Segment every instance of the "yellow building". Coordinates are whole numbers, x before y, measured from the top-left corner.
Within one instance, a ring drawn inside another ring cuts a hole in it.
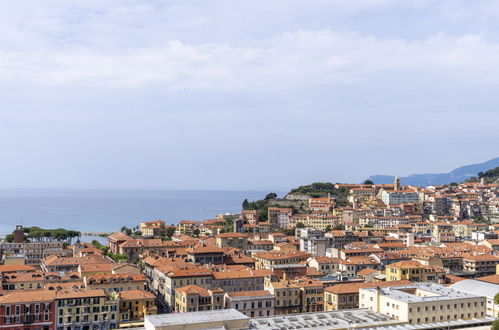
[[[247,235],[243,233],[224,233],[216,236],[216,243],[217,247],[222,248],[236,248],[242,250],[246,250],[248,247],[248,235]]]
[[[386,281],[392,281],[409,280],[413,282],[432,282],[443,283],[443,279],[445,272],[442,268],[433,266],[428,266],[424,265],[417,261],[411,260],[407,261],[402,261],[388,265],[386,267]]]
[[[108,294],[114,292],[118,292],[134,290],[143,290],[145,286],[146,279],[143,274],[101,274],[99,275],[92,275],[84,277],[84,281],[86,288],[91,289],[103,289]]]
[[[82,291],[76,290],[61,290],[56,293],[56,318],[58,326],[68,329],[82,329],[86,327],[89,329],[101,329],[116,328],[118,323],[117,316],[118,304],[116,297],[112,295],[108,296],[102,289],[96,290],[86,290]]]
[[[161,220],[156,220],[154,221],[141,222],[140,225],[140,231],[142,232],[142,236],[147,237],[153,237],[159,235],[161,228],[165,228],[165,222]]]
[[[152,315],[157,314],[157,308],[155,304],[155,297],[153,294],[143,290],[131,290],[127,291],[119,292],[119,318],[120,328],[131,327],[136,327],[143,326],[144,318],[145,315]]]
[[[224,308],[224,291],[220,289],[208,290],[196,285],[189,285],[176,289],[175,295],[175,311],[181,313],[214,310],[219,310]]]

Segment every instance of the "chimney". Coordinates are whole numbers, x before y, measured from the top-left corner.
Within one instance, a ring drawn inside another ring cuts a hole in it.
[[[376,289],[376,312],[379,313],[380,313],[380,304],[381,290],[380,286],[377,286]]]

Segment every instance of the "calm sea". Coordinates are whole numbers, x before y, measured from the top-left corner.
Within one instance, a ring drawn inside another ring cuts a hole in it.
[[[73,230],[97,232],[106,232],[119,230],[123,226],[132,227],[138,225],[141,221],[148,220],[162,219],[169,224],[174,224],[181,220],[198,220],[209,219],[220,213],[239,213],[241,209],[241,204],[244,199],[253,200],[263,198],[267,192],[243,191],[177,191],[155,190],[22,190],[0,190],[0,234],[11,233],[17,223],[26,226],[37,226],[50,229],[57,228],[64,228]]]

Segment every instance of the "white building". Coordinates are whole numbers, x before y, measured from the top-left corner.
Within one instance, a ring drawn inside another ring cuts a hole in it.
[[[499,312],[499,305],[494,304],[494,297],[499,291],[499,285],[482,281],[472,280],[465,280],[452,284],[450,287],[454,289],[473,294],[482,295],[486,297],[487,316],[496,316]]]
[[[485,297],[450,288],[435,284],[423,283],[424,284],[406,285],[407,286],[364,288],[359,290],[359,307],[364,308],[387,315],[392,318],[412,324],[418,324],[460,320],[478,319],[486,317],[486,299]]]
[[[382,190],[381,194],[381,198],[383,202],[387,205],[401,204],[418,203],[419,201],[419,194],[414,190],[391,191]]]

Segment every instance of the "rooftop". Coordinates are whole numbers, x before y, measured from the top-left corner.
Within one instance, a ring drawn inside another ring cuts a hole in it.
[[[246,320],[250,318],[234,309],[224,309],[222,310],[200,311],[196,312],[163,314],[159,315],[146,315],[145,320],[146,328],[149,324],[155,327],[162,327],[173,326],[181,324],[183,325],[194,324],[201,324],[206,325],[206,323],[227,321]]]
[[[434,301],[438,301],[456,299],[477,298],[481,296],[458,290],[455,286],[466,281],[461,281],[449,287],[446,287],[441,285],[430,283],[389,287],[384,287],[380,288],[381,296],[387,296],[393,299],[409,303],[416,303]],[[409,290],[420,290],[429,295],[422,296],[410,293]],[[375,286],[370,288],[363,288],[362,290],[374,292],[378,289]]]
[[[250,319],[250,329],[260,330],[268,329],[276,330],[309,329],[323,330],[344,329],[361,327],[363,328],[381,326],[390,326],[400,324],[402,322],[391,319],[387,316],[364,309],[355,309],[349,310],[309,313],[286,315],[263,318]]]

